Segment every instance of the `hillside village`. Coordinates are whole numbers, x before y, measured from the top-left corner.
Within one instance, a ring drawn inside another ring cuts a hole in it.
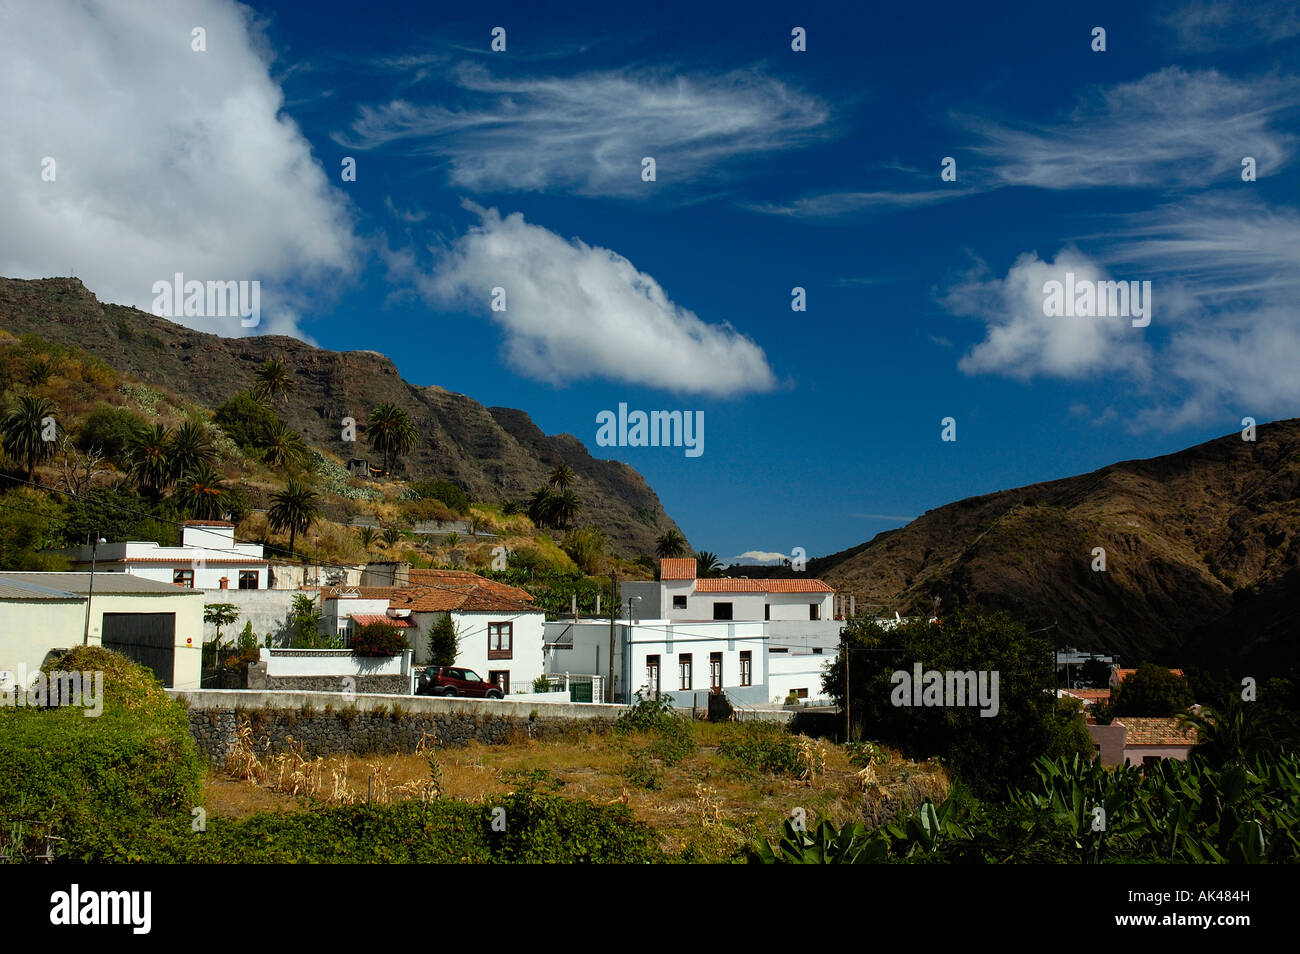
[[[389,800],[470,784],[483,759],[448,755],[464,746],[515,767],[548,752],[548,767],[526,770],[610,791],[656,825],[669,850],[721,860],[757,848],[745,826],[756,772],[817,789],[827,818],[850,827],[864,814],[882,839],[889,819],[945,797],[954,778],[991,800],[1012,780],[1029,781],[1050,755],[1059,772],[1158,773],[1165,762],[1202,770],[1192,753],[1226,751],[1232,679],[1188,675],[1140,657],[1141,644],[1102,639],[1071,649],[1078,630],[1028,625],[999,607],[980,607],[962,587],[972,562],[954,569],[929,547],[917,562],[912,526],[831,560],[766,567],[725,566],[716,554],[692,547],[639,477],[597,466],[577,441],[529,434],[516,413],[494,408],[482,427],[508,428],[529,484],[499,468],[488,482],[438,464],[442,425],[390,391],[315,411],[303,407],[318,356],[270,355],[182,394],[140,376],[140,338],[168,334],[142,346],[175,357],[215,336],[162,328],[133,310],[101,307],[72,286],[9,282],[2,291],[26,308],[22,321],[0,320],[4,484],[0,494],[0,696],[28,713],[94,685],[93,672],[64,672],[65,661],[135,667],[187,712],[188,734],[209,763],[209,786],[249,785],[292,798],[323,798],[325,765],[335,772],[334,800],[358,799],[348,759],[371,753],[365,791],[431,743],[457,774],[394,782]],[[31,331],[31,307],[52,292],[98,328],[115,322],[115,363]],[[1040,498],[1011,491],[1011,510],[967,529],[969,501],[928,514],[915,524],[941,523],[976,539],[1036,521]],[[1266,672],[1269,720],[1288,711],[1294,689],[1281,672]],[[764,837],[780,837],[779,790],[760,785]],[[680,825],[688,780],[705,811],[701,828]],[[704,781],[719,771],[730,787],[724,803]],[[1264,561],[1260,572],[1285,581],[1285,566]],[[555,740],[576,733],[591,740],[575,750]],[[708,726],[737,726],[711,746]],[[648,740],[632,750],[612,729]],[[713,829],[707,812],[733,822]],[[456,453],[476,442],[460,433]]]

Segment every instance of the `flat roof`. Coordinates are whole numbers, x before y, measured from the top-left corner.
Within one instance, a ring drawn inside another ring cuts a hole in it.
[[[89,592],[91,573],[76,572],[2,571],[0,575],[0,598],[17,599],[76,599]],[[96,594],[140,595],[178,595],[201,594],[202,591],[178,586],[128,574],[107,572],[94,574],[94,590]]]

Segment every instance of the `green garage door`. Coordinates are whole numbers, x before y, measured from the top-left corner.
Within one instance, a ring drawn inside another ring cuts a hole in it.
[[[105,613],[103,617],[102,644],[105,648],[119,652],[131,659],[150,668],[166,687],[173,686],[175,639],[175,613]]]

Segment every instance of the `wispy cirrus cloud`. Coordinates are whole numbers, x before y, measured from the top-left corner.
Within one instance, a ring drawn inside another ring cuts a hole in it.
[[[455,106],[400,98],[378,106],[363,105],[347,131],[335,134],[336,142],[358,149],[397,149],[427,157],[444,168],[452,185],[474,192],[564,190],[591,196],[637,197],[653,194],[641,177],[643,156],[655,157],[658,179],[687,184],[720,175],[726,162],[803,146],[830,136],[828,107],[818,99],[750,69],[719,75],[673,75],[657,72],[600,72],[567,76],[499,77],[478,64],[462,64],[449,74],[464,104]]]
[[[1014,122],[971,111],[953,112],[952,123],[975,139],[959,147],[979,158],[965,165],[962,185],[934,188],[936,176],[894,163],[880,167],[890,174],[908,173],[913,181],[893,188],[827,190],[787,201],[750,203],[745,207],[760,213],[824,222],[859,219],[868,215],[922,208],[1012,186],[1062,190],[1108,187],[1159,188],[1197,187],[1239,179],[1242,157],[1253,156],[1258,177],[1274,174],[1295,157],[1297,137],[1286,129],[1300,111],[1300,78],[1278,75],[1238,80],[1214,70],[1191,71],[1172,66],[1130,82],[1091,88],[1081,95],[1072,110],[1057,119],[1039,123]]]
[[[881,191],[865,192],[843,191],[825,192],[786,202],[748,203],[745,207],[757,212],[803,219],[830,220],[855,217],[874,212],[885,212],[933,205],[974,194],[978,190],[953,187],[948,189]]]
[[[705,323],[693,312],[673,302],[659,283],[616,252],[562,237],[515,214],[506,215],[466,203],[481,219],[442,254],[432,273],[407,275],[430,301],[443,306],[460,306],[488,314],[505,333],[504,354],[508,363],[525,375],[558,385],[575,380],[602,378],[676,392],[720,396],[772,390],[778,384],[761,347],[726,323]],[[493,288],[504,289],[506,310],[490,311]],[[399,271],[414,272],[413,261],[396,257],[391,261]]]
[[[1277,75],[1237,80],[1215,70],[1190,71],[1170,66],[1136,81],[1089,89],[1069,114],[1047,124],[1014,124],[967,113],[954,115],[954,121],[979,139],[970,149],[993,164],[992,172],[999,184],[1058,190],[1098,187],[1197,187],[1239,179],[1243,156],[1254,156],[1260,177],[1276,172],[1294,158],[1297,136],[1281,128],[1300,107],[1300,79]]]
[[[1239,0],[1196,0],[1178,7],[1159,19],[1173,33],[1178,47],[1184,51],[1201,53],[1213,51],[1266,45],[1300,35],[1300,9],[1290,0],[1247,2]]]

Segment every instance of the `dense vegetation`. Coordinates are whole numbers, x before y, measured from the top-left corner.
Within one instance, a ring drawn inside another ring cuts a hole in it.
[[[1036,782],[1024,790],[1013,789],[1003,802],[982,803],[959,791],[941,804],[925,803],[918,812],[870,832],[860,823],[800,830],[792,820],[776,847],[763,843],[750,857],[764,863],[876,863],[894,861],[921,863],[1095,863],[1118,862],[1213,863],[1300,862],[1300,757],[1285,755],[1261,755],[1249,764],[1212,765],[1206,758],[1161,761],[1149,772],[1129,765],[1112,770],[1079,758],[1040,759],[1035,766]]]
[[[1006,785],[1027,782],[1034,757],[1091,754],[1093,749],[1074,701],[1054,698],[1051,643],[1041,634],[1032,634],[1005,614],[964,610],[945,616],[941,622],[907,621],[887,629],[871,619],[854,618],[845,630],[849,659],[851,716],[854,727],[870,726],[872,737],[916,758],[937,757],[981,797],[1000,797]],[[924,671],[995,671],[998,676],[998,708],[995,716],[985,717],[976,706],[915,706],[894,704],[894,672],[910,672],[918,662]],[[842,657],[828,668],[824,688],[839,701],[845,695],[845,665]]]

